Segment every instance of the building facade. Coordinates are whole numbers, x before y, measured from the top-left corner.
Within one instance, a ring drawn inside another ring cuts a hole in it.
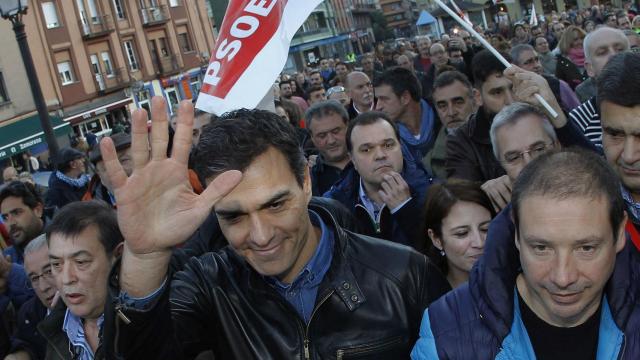
[[[199,91],[202,77],[215,41],[212,26],[204,0],[33,0],[24,19],[30,47],[46,102],[53,114],[72,129],[74,136],[85,137],[89,132],[99,136],[110,133],[115,123],[129,121],[131,110],[140,107],[149,109],[151,96],[162,95],[167,99],[170,114],[182,99],[192,99]],[[8,111],[0,112],[0,133],[5,133],[4,126],[15,123],[19,113],[28,113],[28,108],[35,108],[32,104],[21,104],[13,114]],[[10,83],[25,81],[12,70]],[[1,65],[6,67],[4,51],[0,58]]]
[[[410,37],[416,34],[416,22],[419,17],[420,8],[415,0],[378,0],[382,12],[386,18],[388,26],[388,28],[393,29],[396,38],[405,37]]]

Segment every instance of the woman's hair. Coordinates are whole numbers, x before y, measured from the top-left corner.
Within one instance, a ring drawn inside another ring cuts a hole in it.
[[[300,122],[302,115],[298,105],[292,101],[280,98],[279,102],[276,102],[276,107],[281,106],[287,114],[290,123],[296,128],[300,126]]]
[[[571,48],[573,43],[576,39],[580,38],[584,39],[586,36],[586,32],[581,28],[572,24],[571,26],[567,27],[560,39],[558,43],[558,46],[560,50],[561,54],[566,55],[568,54]]]
[[[446,275],[448,270],[446,258],[440,255],[440,250],[436,248],[427,234],[427,230],[432,230],[435,236],[442,239],[442,225],[443,221],[457,202],[462,201],[474,203],[487,209],[490,213],[492,218],[496,215],[490,200],[481,188],[479,184],[471,181],[454,179],[443,183],[432,185],[427,192],[424,210],[424,222],[422,227],[425,241],[424,245],[417,248],[427,255],[439,268]]]

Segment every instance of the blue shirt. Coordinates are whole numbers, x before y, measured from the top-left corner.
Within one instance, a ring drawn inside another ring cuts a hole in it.
[[[94,354],[90,346],[85,337],[82,319],[71,313],[69,309],[67,309],[65,315],[63,326],[63,331],[66,333],[70,343],[73,347],[74,355],[75,353],[74,359],[83,360],[94,360]],[[98,320],[98,326],[101,332],[104,319],[104,313]]]
[[[332,230],[328,228],[317,213],[309,211],[310,218],[313,225],[321,228],[321,235],[315,253],[291,284],[287,284],[280,281],[274,277],[266,277],[267,281],[277,290],[279,294],[293,306],[306,323],[309,322],[312,314],[319,286],[330,266],[332,260],[334,240],[334,235]]]

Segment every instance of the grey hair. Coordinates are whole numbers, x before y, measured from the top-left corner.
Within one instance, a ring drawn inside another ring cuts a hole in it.
[[[29,254],[37,251],[42,248],[42,247],[47,246],[46,234],[41,234],[35,238],[30,241],[27,245],[24,250],[24,254],[25,256]]]
[[[519,58],[522,53],[526,51],[532,51],[536,54],[534,47],[528,44],[520,44],[513,47],[510,52],[510,57],[511,55],[512,61],[517,65],[521,65],[520,60]]]
[[[317,119],[323,117],[334,114],[340,115],[346,125],[349,121],[349,117],[348,113],[346,109],[341,103],[336,100],[327,100],[315,104],[308,108],[306,112],[304,117],[306,124],[307,128],[309,129],[312,121]]]
[[[545,114],[538,108],[529,104],[519,102],[515,102],[502,109],[494,118],[490,131],[490,138],[494,155],[495,155],[496,159],[500,159],[499,151],[497,141],[497,131],[502,127],[506,125],[513,125],[515,124],[526,115],[536,115],[541,118],[543,128],[546,134],[555,142],[557,141],[557,136],[553,126]]]
[[[612,31],[619,34],[623,41],[626,47],[624,51],[629,50],[630,46],[629,40],[621,30],[612,28],[607,26],[597,28],[593,31],[587,34],[583,41],[583,48],[585,55],[585,61],[591,63],[592,61],[591,54],[589,49],[595,35],[600,33],[604,31]]]

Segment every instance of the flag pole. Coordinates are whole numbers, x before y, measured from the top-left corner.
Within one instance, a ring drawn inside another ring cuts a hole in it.
[[[475,31],[471,25],[462,19],[452,10],[440,0],[434,0],[437,4],[455,20],[462,26],[473,36],[487,49],[504,65],[508,68],[512,66],[496,49],[479,34]],[[550,115],[554,118],[558,117],[558,114],[541,95],[536,93],[537,94],[533,94],[543,107],[548,111]]]

